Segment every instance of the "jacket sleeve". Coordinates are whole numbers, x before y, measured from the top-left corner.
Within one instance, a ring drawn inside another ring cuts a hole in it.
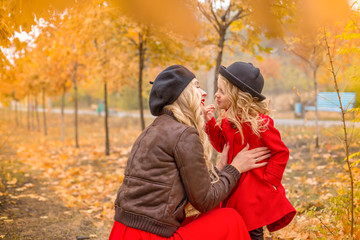
[[[288,149],[281,139],[280,133],[274,126],[274,121],[268,116],[268,122],[266,131],[261,133],[262,140],[265,144],[271,151],[271,156],[268,161],[264,175],[264,179],[273,185],[277,187],[281,184],[282,177],[288,161],[289,157],[289,151]]]
[[[184,185],[185,191],[191,204],[200,212],[206,212],[211,210],[226,198],[230,193],[232,189],[240,178],[240,174],[236,168],[231,165],[225,166],[219,174],[219,179],[216,183],[211,183],[210,175],[204,158],[203,146],[201,142],[197,131],[195,128],[189,127],[181,135],[175,149],[175,160],[180,173],[180,175]]]
[[[222,152],[223,148],[224,144],[225,146],[226,141],[221,129],[217,124],[216,126],[216,121],[214,117],[206,123],[205,127],[205,131],[207,134],[213,147],[219,152]]]

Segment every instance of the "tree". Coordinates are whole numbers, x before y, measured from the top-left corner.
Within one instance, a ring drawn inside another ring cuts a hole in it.
[[[57,11],[61,11],[70,6],[76,2],[75,0],[64,0],[60,1],[56,0],[50,0],[46,1],[42,0],[2,0],[0,3],[0,46],[4,47],[8,47],[10,44],[10,37],[13,36],[15,31],[31,31],[31,26],[35,24],[35,16],[39,18],[42,17],[48,19],[52,16],[52,12]],[[4,66],[9,64],[6,57],[0,48],[0,65],[2,70]]]
[[[129,58],[134,59],[136,55],[138,66],[137,74],[138,84],[138,94],[141,123],[141,128],[145,129],[145,124],[143,108],[143,88],[144,70],[148,67],[163,65],[166,63],[183,63],[191,60],[190,53],[186,53],[183,43],[185,41],[191,42],[197,37],[197,22],[194,13],[195,6],[193,2],[189,1],[160,0],[150,1],[135,0],[133,1],[112,1],[113,5],[118,7],[119,11],[127,16],[127,21],[123,23],[122,18],[118,23],[119,31],[123,32],[129,44]]]
[[[56,24],[55,31],[53,36],[56,41],[52,41],[54,44],[54,50],[61,50],[53,54],[58,54],[62,57],[60,66],[61,66],[60,70],[64,72],[62,77],[69,77],[71,84],[62,78],[57,78],[61,81],[56,86],[62,86],[63,95],[67,86],[72,85],[74,92],[73,100],[74,102],[74,127],[75,147],[79,149],[78,118],[78,84],[86,78],[85,64],[86,54],[86,43],[82,35],[82,29],[84,26],[82,19],[84,13],[82,8],[84,5],[78,3],[71,8],[70,8],[56,19],[56,21],[52,24]]]
[[[287,40],[291,52],[298,57],[307,64],[307,65],[311,70],[311,77],[313,81],[314,90],[314,94],[315,118],[316,130],[315,147],[319,149],[319,137],[318,114],[317,100],[318,90],[318,80],[317,75],[319,69],[324,62],[325,51],[321,35],[313,36],[303,36],[295,40],[294,43],[289,43],[289,40]],[[307,73],[306,68],[304,73]]]
[[[326,48],[324,47],[323,34],[323,30],[324,26],[334,27],[336,21],[344,17],[348,11],[348,5],[346,1],[340,0],[335,0],[330,3],[328,3],[321,1],[316,2],[308,1],[293,1],[288,16],[288,24],[289,30],[284,40],[286,45],[291,52],[307,64],[311,71],[311,78],[313,79],[314,87],[316,133],[315,143],[315,147],[319,149],[319,137],[318,114],[317,104],[318,84],[318,73],[319,69],[324,62],[326,55]],[[323,10],[327,8],[327,12]]]
[[[124,75],[122,72],[125,72],[128,65],[123,45],[122,33],[117,31],[114,19],[117,18],[114,13],[106,4],[105,1],[94,1],[90,6],[87,12],[87,17],[85,21],[85,27],[82,29],[85,42],[92,43],[87,45],[88,53],[92,59],[91,65],[93,66],[92,71],[94,77],[99,77],[103,83],[105,112],[104,122],[105,130],[105,154],[110,155],[110,144],[108,119],[109,115],[108,92],[117,88],[114,86],[119,86],[123,87],[126,83]]]
[[[244,8],[240,7],[240,8],[232,2],[229,3],[228,6],[224,6],[218,7],[218,5],[222,3],[219,1],[208,0],[203,3],[198,3],[199,8],[201,12],[216,31],[217,37],[218,39],[217,44],[216,59],[214,80],[213,84],[214,90],[214,95],[217,90],[217,82],[218,72],[222,61],[223,53],[225,45],[225,40],[226,42],[225,36],[227,33],[231,24],[232,24],[236,21],[246,17],[248,13]]]
[[[345,88],[340,86],[341,82],[339,75],[340,69],[347,68],[353,68],[353,65],[358,64],[358,58],[359,54],[358,45],[360,41],[360,27],[359,29],[360,15],[359,13],[360,7],[354,7],[348,14],[348,19],[339,23],[335,29],[334,28],[324,27],[323,32],[324,42],[326,47],[329,67],[331,78],[333,81],[333,86],[338,96],[340,105],[342,126],[344,135],[340,138],[343,144],[345,152],[345,157],[344,161],[346,162],[350,185],[349,198],[350,205],[348,211],[348,215],[350,228],[350,232],[346,231],[347,223],[343,224],[344,232],[350,234],[350,239],[357,239],[360,235],[360,234],[356,229],[356,199],[358,188],[356,188],[356,179],[354,176],[355,168],[360,162],[359,158],[360,152],[358,152],[351,154],[351,143],[357,139],[352,139],[349,133],[349,128],[346,123],[347,121],[346,114],[349,110],[349,106],[343,105],[341,89]],[[350,77],[344,76],[343,84],[346,82],[351,81]],[[360,112],[359,108],[351,109],[354,113]],[[355,121],[359,121],[359,119],[354,119]]]
[[[211,43],[216,46],[213,51],[216,57],[214,73],[214,95],[217,90],[217,82],[218,72],[222,61],[225,48],[228,47],[230,51],[234,51],[235,47],[240,47],[240,51],[248,52],[255,55],[260,59],[259,53],[262,52],[270,53],[271,48],[262,46],[262,36],[269,38],[278,36],[282,34],[282,30],[280,26],[280,21],[286,14],[279,5],[285,5],[286,1],[258,1],[232,0],[227,3],[220,0],[206,0],[203,2],[198,2],[198,7],[201,13],[212,27],[213,31],[206,31],[205,42]]]
[[[344,146],[345,157],[344,162],[346,162],[350,185],[344,189],[338,189],[338,196],[334,197],[330,200],[330,204],[336,205],[330,208],[334,217],[327,224],[323,224],[329,232],[324,234],[325,239],[328,236],[335,239],[340,238],[358,239],[359,235],[355,228],[357,223],[355,217],[356,211],[355,204],[357,195],[355,186],[356,180],[353,176],[353,167],[360,162],[354,160],[360,153],[350,154],[350,139],[345,115],[348,106],[342,105],[341,92],[345,85],[348,84],[349,78],[345,74],[341,76],[344,69],[349,68],[358,61],[358,51],[353,52],[353,47],[358,46],[359,35],[357,31],[356,23],[359,15],[357,11],[349,11],[348,2],[339,0],[330,2],[318,1],[314,2],[308,1],[297,2],[295,14],[292,17],[296,16],[294,21],[295,25],[289,27],[292,33],[296,33],[297,38],[293,38],[293,45],[303,46],[310,46],[308,52],[308,56],[314,56],[306,58],[302,55],[298,56],[309,63],[310,68],[314,71],[311,62],[316,63],[314,59],[319,58],[323,61],[327,58],[327,65],[330,71],[325,75],[332,80],[332,85],[338,96],[340,106],[342,126],[344,135],[340,138]],[[341,229],[336,229],[340,226],[344,227]],[[319,55],[316,58],[315,52]],[[317,36],[312,38],[308,36]],[[314,210],[320,213],[322,211]],[[343,86],[340,85],[341,81]],[[315,79],[317,74],[315,73]]]

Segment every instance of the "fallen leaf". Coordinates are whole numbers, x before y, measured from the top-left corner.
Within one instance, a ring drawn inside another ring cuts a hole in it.
[[[12,180],[7,182],[7,184],[12,185],[16,184],[18,180],[16,178],[12,178]]]

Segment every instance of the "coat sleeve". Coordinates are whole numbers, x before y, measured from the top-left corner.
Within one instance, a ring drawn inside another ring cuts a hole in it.
[[[281,139],[280,133],[274,126],[274,121],[269,117],[264,119],[268,119],[267,130],[261,133],[262,140],[265,144],[271,151],[271,156],[268,161],[264,175],[264,179],[273,185],[277,187],[281,184],[282,177],[288,161],[289,157],[289,151],[288,149]]]
[[[191,204],[200,212],[206,212],[211,210],[226,198],[230,193],[232,189],[240,178],[240,174],[236,168],[231,165],[225,166],[222,171],[219,172],[219,179],[216,183],[211,183],[210,175],[204,158],[203,146],[200,140],[197,129],[188,127],[180,137],[175,149],[175,160],[180,173],[180,175],[184,185],[185,191]]]
[[[225,146],[226,141],[221,129],[217,124],[216,126],[216,122],[215,118],[213,118],[207,122],[205,127],[205,131],[207,134],[213,147],[219,152],[222,152],[223,148],[224,144]]]

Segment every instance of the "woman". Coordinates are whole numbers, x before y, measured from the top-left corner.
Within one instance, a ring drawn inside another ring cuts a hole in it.
[[[225,208],[219,209],[215,207],[228,196],[243,172],[266,165],[266,163],[256,163],[270,157],[265,147],[251,150],[245,149],[238,154],[230,165],[226,164],[227,158],[223,156],[216,170],[210,162],[211,146],[204,131],[204,121],[202,115],[205,92],[201,90],[194,74],[181,65],[173,65],[161,72],[155,80],[150,95],[149,104],[151,113],[157,117],[152,124],[143,131],[134,144],[126,167],[124,180],[118,192],[115,204],[115,222],[109,239],[184,239],[249,239],[246,227],[241,217],[235,210]],[[185,208],[189,201],[196,210],[205,213],[181,226],[185,218]]]

